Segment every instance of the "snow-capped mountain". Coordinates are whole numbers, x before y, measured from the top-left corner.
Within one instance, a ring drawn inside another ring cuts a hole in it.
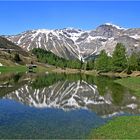
[[[46,50],[48,50],[52,52],[58,56],[63,57],[67,59],[72,59],[76,58],[81,59],[81,58],[86,59],[92,56],[98,55],[101,50],[105,49],[109,55],[111,55],[117,43],[123,43],[125,46],[128,54],[129,54],[133,51],[140,51],[140,28],[137,28],[127,29],[119,27],[119,26],[108,23],[101,25],[94,30],[84,31],[79,29],[69,28],[60,29],[52,30],[43,29],[33,30],[27,31],[17,35],[7,36],[6,37],[11,41],[28,51],[34,48],[42,48]]]
[[[90,84],[83,80],[81,81],[79,80],[74,82],[66,80],[67,81],[60,81],[48,87],[46,87],[39,89],[34,89],[30,86],[26,84],[21,87],[18,89],[4,96],[3,98],[10,99],[17,101],[32,107],[39,108],[57,108],[62,109],[66,111],[69,111],[75,109],[87,109],[95,111],[98,114],[104,117],[108,117],[119,114],[123,113],[138,114],[140,113],[140,102],[138,98],[134,96],[128,91],[124,94],[125,96],[122,100],[120,104],[115,104],[114,101],[112,94],[112,91],[110,90],[104,95],[100,95],[99,91],[97,86],[93,84]]]

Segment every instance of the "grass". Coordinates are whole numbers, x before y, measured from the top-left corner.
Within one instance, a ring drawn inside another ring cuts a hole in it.
[[[126,87],[131,90],[134,91],[135,94],[139,96],[140,96],[140,77],[127,77],[129,78],[124,78],[115,80],[115,82],[120,84],[125,87]]]
[[[41,73],[47,72],[49,70],[45,67],[41,66],[37,66],[37,69],[34,71]]]
[[[121,116],[123,117],[118,117],[112,120],[106,124],[95,130],[90,134],[89,138],[96,139],[140,139],[140,116]]]
[[[1,66],[0,68],[0,72],[3,73],[11,73],[20,72],[24,72],[28,71],[28,68],[25,66],[20,65],[18,66]],[[42,66],[36,66],[38,67],[33,70],[35,72],[46,72],[47,70],[47,68]]]
[[[12,72],[26,72],[27,71],[27,67],[25,66],[20,66],[22,65],[18,66],[2,66],[0,67],[0,71],[1,73]]]

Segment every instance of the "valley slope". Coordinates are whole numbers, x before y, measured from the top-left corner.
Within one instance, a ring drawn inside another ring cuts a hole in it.
[[[16,66],[14,65],[25,64],[30,63],[32,59],[29,53],[22,48],[10,41],[5,38],[0,36],[0,65],[3,66],[3,65],[6,66]],[[17,62],[15,60],[15,55],[18,54],[21,60],[20,62],[19,60],[19,64],[17,64]]]

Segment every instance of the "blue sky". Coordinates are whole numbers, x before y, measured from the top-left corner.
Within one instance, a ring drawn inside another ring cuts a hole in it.
[[[76,1],[22,1],[0,1],[0,34],[16,34],[25,31],[25,30],[42,28],[53,29],[57,29],[61,28],[70,27],[79,28],[84,30],[95,29],[98,25],[109,22],[116,24],[120,26],[128,28],[131,27],[140,27],[140,1],[123,1],[125,2],[119,1],[114,2],[112,1]]]

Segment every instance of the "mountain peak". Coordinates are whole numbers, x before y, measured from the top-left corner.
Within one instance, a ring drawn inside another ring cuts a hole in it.
[[[6,38],[11,41],[28,51],[33,49],[34,48],[42,48],[44,49],[52,52],[58,56],[61,57],[68,59],[73,59],[78,58],[79,60],[84,59],[91,58],[99,54],[102,49],[105,49],[108,54],[112,54],[113,51],[117,43],[122,43],[126,46],[128,55],[132,53],[131,52],[140,50],[140,42],[139,38],[140,34],[140,29],[136,29],[130,28],[129,30],[125,29],[113,24],[109,23],[106,23],[101,25],[94,30],[86,31],[68,27],[69,28],[51,30],[45,29],[41,29],[29,31],[13,36],[7,36]]]
[[[104,25],[111,26],[120,30],[124,30],[126,28],[123,28],[117,25],[110,23],[106,23],[102,25]]]

